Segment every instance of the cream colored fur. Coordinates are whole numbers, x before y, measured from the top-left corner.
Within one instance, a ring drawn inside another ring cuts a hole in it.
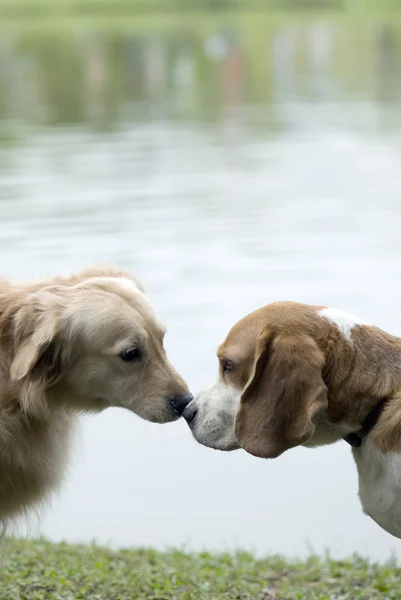
[[[177,418],[169,402],[170,397],[188,392],[186,384],[168,361],[163,346],[164,329],[142,289],[129,273],[117,268],[87,270],[67,278],[55,277],[32,283],[23,283],[0,280],[0,526],[10,518],[43,501],[61,483],[70,454],[72,432],[79,413],[97,412],[111,406],[129,409],[144,419],[160,423],[171,421]],[[140,359],[126,363],[120,355],[132,346],[140,351]]]

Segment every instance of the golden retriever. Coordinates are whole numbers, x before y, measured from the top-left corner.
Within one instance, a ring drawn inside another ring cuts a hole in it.
[[[126,271],[117,268],[89,269],[66,278],[56,277],[33,283],[22,283],[0,280],[0,524],[47,498],[48,494],[60,484],[69,456],[70,443],[76,417],[80,413],[98,412],[110,407],[123,407],[152,422],[163,423],[175,420],[192,398],[184,381],[167,359],[163,344],[165,330],[140,286]]]

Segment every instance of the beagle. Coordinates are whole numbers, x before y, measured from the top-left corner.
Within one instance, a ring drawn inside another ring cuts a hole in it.
[[[358,318],[335,309],[292,302],[276,302],[256,311],[237,322],[218,349],[219,372],[216,381],[186,406],[182,413],[197,441],[205,446],[226,451],[242,448],[256,457],[275,458],[290,448],[300,445],[312,447],[333,443],[342,439],[350,443],[358,472],[360,498],[364,512],[389,533],[401,539],[401,340]]]

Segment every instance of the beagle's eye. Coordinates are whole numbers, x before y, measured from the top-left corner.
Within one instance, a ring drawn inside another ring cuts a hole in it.
[[[234,366],[232,361],[227,359],[223,359],[222,362],[222,367],[223,373],[227,373],[232,371]]]
[[[123,361],[128,362],[132,362],[137,361],[141,359],[141,354],[139,349],[135,347],[132,347],[121,352],[120,356]]]

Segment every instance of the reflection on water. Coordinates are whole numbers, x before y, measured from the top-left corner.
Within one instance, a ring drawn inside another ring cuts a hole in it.
[[[162,34],[138,32],[107,33],[84,28],[45,34],[41,31],[3,33],[0,48],[1,95],[0,114],[2,119],[32,124],[94,124],[105,127],[115,127],[122,122],[148,118],[168,118],[187,121],[209,119],[220,121],[226,117],[232,107],[245,110],[246,118],[252,119],[249,107],[264,109],[271,107],[275,127],[286,126],[276,111],[282,101],[341,102],[344,97],[363,100],[368,99],[376,103],[399,100],[400,90],[399,68],[401,51],[400,42],[401,22],[377,21],[371,23],[350,23],[339,21],[285,22],[281,25],[259,24],[257,28],[237,29],[232,26],[203,32],[189,26]]]
[[[0,46],[0,188],[2,273],[14,278],[69,271],[89,263],[113,261],[129,267],[145,281],[152,299],[167,325],[170,355],[195,392],[216,374],[215,348],[235,321],[254,308],[280,298],[337,306],[400,334],[401,260],[401,179],[399,98],[400,24],[379,19],[349,24],[341,19],[257,24],[254,29],[230,27],[207,31],[190,24],[164,35],[152,31],[115,33],[78,28],[67,32],[18,32],[3,34]],[[361,514],[357,496],[356,470],[346,444],[315,450],[296,449],[273,461],[258,460],[241,452],[225,454],[202,448],[193,441],[183,422],[161,427],[144,423],[128,413],[113,411],[84,420],[83,436],[68,483],[39,530],[52,537],[151,546],[180,545],[214,548],[247,547],[251,549],[296,554],[327,549],[337,556],[357,551],[382,559],[401,546]]]

